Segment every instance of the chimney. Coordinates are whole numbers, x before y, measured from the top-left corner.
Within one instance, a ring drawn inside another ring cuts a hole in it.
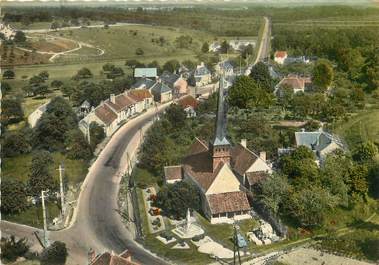
[[[96,257],[96,253],[91,247],[88,252],[88,263],[89,265],[92,264],[93,260],[94,261]]]
[[[245,139],[241,139],[241,140],[240,144],[245,148],[247,148],[247,140]]]
[[[266,161],[266,153],[267,152],[263,151],[261,153],[260,151],[259,157],[264,161]]]
[[[111,94],[110,96],[110,100],[114,105],[115,103],[115,94]]]

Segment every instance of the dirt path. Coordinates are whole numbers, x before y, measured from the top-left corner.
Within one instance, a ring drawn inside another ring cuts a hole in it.
[[[64,55],[69,54],[76,55],[80,55],[72,53],[79,50],[83,47],[86,47],[96,49],[98,52],[98,54],[90,55],[88,56],[102,56],[105,52],[106,51],[102,49],[94,46],[90,44],[82,42],[67,38],[50,35],[46,35],[46,37],[54,38],[69,41],[74,43],[78,46],[75,48],[61,52],[49,52],[37,50],[35,52],[41,54],[48,55],[52,55],[49,59],[50,62],[54,62],[57,57]],[[18,49],[24,51],[29,52],[33,52],[31,49],[22,48],[17,46]],[[36,37],[28,36],[26,37],[30,38],[34,38]]]

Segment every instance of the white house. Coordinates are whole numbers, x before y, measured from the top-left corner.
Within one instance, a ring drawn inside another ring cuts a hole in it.
[[[311,87],[312,83],[311,78],[309,77],[302,77],[295,75],[287,75],[289,76],[283,78],[275,87],[274,94],[281,96],[283,92],[282,89],[287,88],[292,89],[293,93],[304,92]]]
[[[285,51],[276,51],[274,55],[274,61],[279,64],[282,65],[283,65],[285,61],[288,56],[287,52]]]
[[[148,89],[139,89],[137,90],[130,90],[126,92],[125,93],[136,102],[135,106],[137,114],[138,113],[140,113],[148,109],[153,106],[154,102],[153,96]]]
[[[207,68],[203,62],[201,62],[201,64],[197,66],[194,72],[193,76],[195,80],[195,86],[204,86],[209,84],[212,82],[212,78],[211,73],[208,68]]]

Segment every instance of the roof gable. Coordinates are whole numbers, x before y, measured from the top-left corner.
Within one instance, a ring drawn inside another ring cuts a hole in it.
[[[232,164],[233,170],[239,174],[239,175],[243,176],[246,172],[254,163],[258,158],[256,154],[252,152],[248,149],[244,147],[240,144],[238,144],[232,148],[231,153]]]
[[[227,164],[223,164],[221,168],[217,173],[214,178],[206,193],[206,195],[213,194],[238,191],[240,190],[240,183],[239,181],[232,171],[229,165]]]
[[[152,98],[152,96],[149,90],[145,89],[132,89],[134,90],[130,90],[127,92],[129,97],[130,97],[137,102],[143,101],[144,99],[148,98]]]
[[[101,105],[95,109],[95,114],[102,122],[108,126],[109,125],[115,120],[117,119],[117,115],[110,107],[105,104],[103,104]]]

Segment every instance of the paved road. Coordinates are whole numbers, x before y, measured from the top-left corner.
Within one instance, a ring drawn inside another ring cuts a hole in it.
[[[142,264],[166,264],[166,262],[150,253],[135,243],[133,236],[125,227],[119,215],[116,211],[120,177],[120,173],[125,167],[125,151],[129,149],[137,144],[135,135],[139,135],[140,128],[149,123],[155,114],[154,108],[127,123],[114,135],[90,169],[82,188],[78,201],[78,205],[74,214],[73,222],[69,228],[61,231],[49,233],[51,241],[56,240],[60,240],[65,242],[69,250],[69,257],[68,264],[79,265],[86,264],[87,260],[87,255],[89,248],[93,248],[97,253],[107,250],[113,250],[117,253],[129,249],[136,261]],[[1,230],[6,230],[11,234],[33,238],[32,233],[36,229],[6,222],[1,222]],[[159,110],[161,113],[167,105],[163,105]]]

